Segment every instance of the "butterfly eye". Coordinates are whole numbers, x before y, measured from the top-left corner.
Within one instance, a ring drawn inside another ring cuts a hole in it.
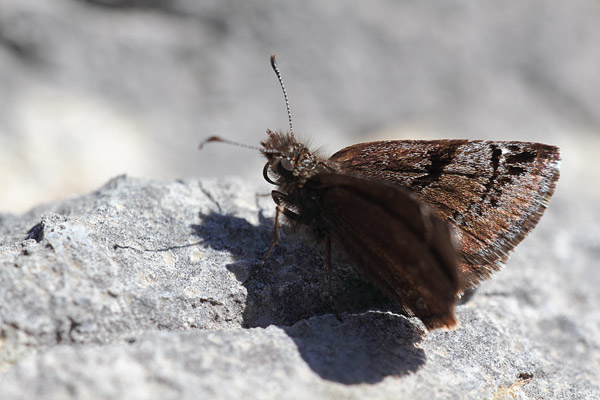
[[[283,160],[282,158],[280,163],[281,167],[287,171],[291,172],[293,169],[294,168],[292,163],[290,159],[288,158],[284,158]]]
[[[283,176],[289,176],[292,171],[293,171],[293,167],[292,163],[289,159],[285,158],[277,158],[270,164],[270,168],[273,173]]]

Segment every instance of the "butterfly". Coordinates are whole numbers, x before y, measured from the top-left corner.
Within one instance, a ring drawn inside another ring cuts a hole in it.
[[[279,221],[281,217],[292,227],[325,246],[325,259],[331,295],[331,254],[333,249],[345,255],[364,277],[400,306],[407,315],[419,318],[429,330],[456,327],[454,308],[461,294],[489,277],[503,265],[509,253],[536,225],[546,208],[559,178],[560,152],[559,147],[538,143],[509,141],[455,140],[392,140],[356,144],[345,148],[324,159],[295,139],[287,94],[274,54],[270,59],[283,91],[290,124],[290,132],[274,132],[269,130],[259,149],[267,160],[263,172],[264,179],[278,188],[271,193],[276,207],[274,239],[265,256],[263,264],[278,241]],[[234,143],[213,135],[201,144],[214,141]]]

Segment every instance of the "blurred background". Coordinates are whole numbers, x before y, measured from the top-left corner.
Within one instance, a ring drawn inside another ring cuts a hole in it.
[[[594,167],[600,143],[600,3],[596,0],[527,0],[507,2],[472,0],[428,2],[385,0],[362,1],[356,0],[302,1],[250,0],[0,0],[0,212],[22,212],[39,203],[94,190],[113,176],[121,174],[164,180],[235,175],[262,182],[262,160],[258,152],[215,143],[198,152],[199,141],[213,134],[256,146],[267,128],[287,130],[287,116],[279,85],[269,65],[269,56],[275,52],[289,93],[297,136],[308,139],[329,154],[355,142],[395,138],[460,138],[537,141],[559,145],[563,150],[562,176],[557,189],[565,197],[598,198],[600,167]]]

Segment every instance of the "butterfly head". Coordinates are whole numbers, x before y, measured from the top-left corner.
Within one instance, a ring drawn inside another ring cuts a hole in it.
[[[295,183],[301,185],[314,174],[318,164],[318,160],[304,144],[297,142],[292,134],[275,132],[267,130],[268,139],[261,141],[262,148],[261,151],[268,160],[263,171],[263,175],[268,182],[279,185],[283,182],[288,183]],[[276,178],[274,181],[269,177],[269,173]]]

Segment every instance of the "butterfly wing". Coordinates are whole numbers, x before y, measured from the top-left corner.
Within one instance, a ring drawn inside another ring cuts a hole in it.
[[[325,232],[332,240],[333,245],[349,254],[362,274],[393,300],[402,306],[409,315],[414,315],[423,321],[428,328],[451,327],[456,324],[453,311],[459,286],[456,253],[448,226],[431,211],[429,207],[398,187],[382,182],[340,174],[320,173],[309,179],[304,186],[314,195],[314,199],[318,204],[320,225]]]
[[[508,252],[516,246],[538,222],[546,207],[559,177],[560,151],[557,147],[537,143],[517,142],[452,140],[419,141],[408,140],[362,143],[345,148],[334,154],[329,160],[339,163],[343,171],[403,187],[433,208],[439,216],[451,224],[458,243],[459,267],[462,274],[462,289],[472,287],[498,269],[506,259]]]

